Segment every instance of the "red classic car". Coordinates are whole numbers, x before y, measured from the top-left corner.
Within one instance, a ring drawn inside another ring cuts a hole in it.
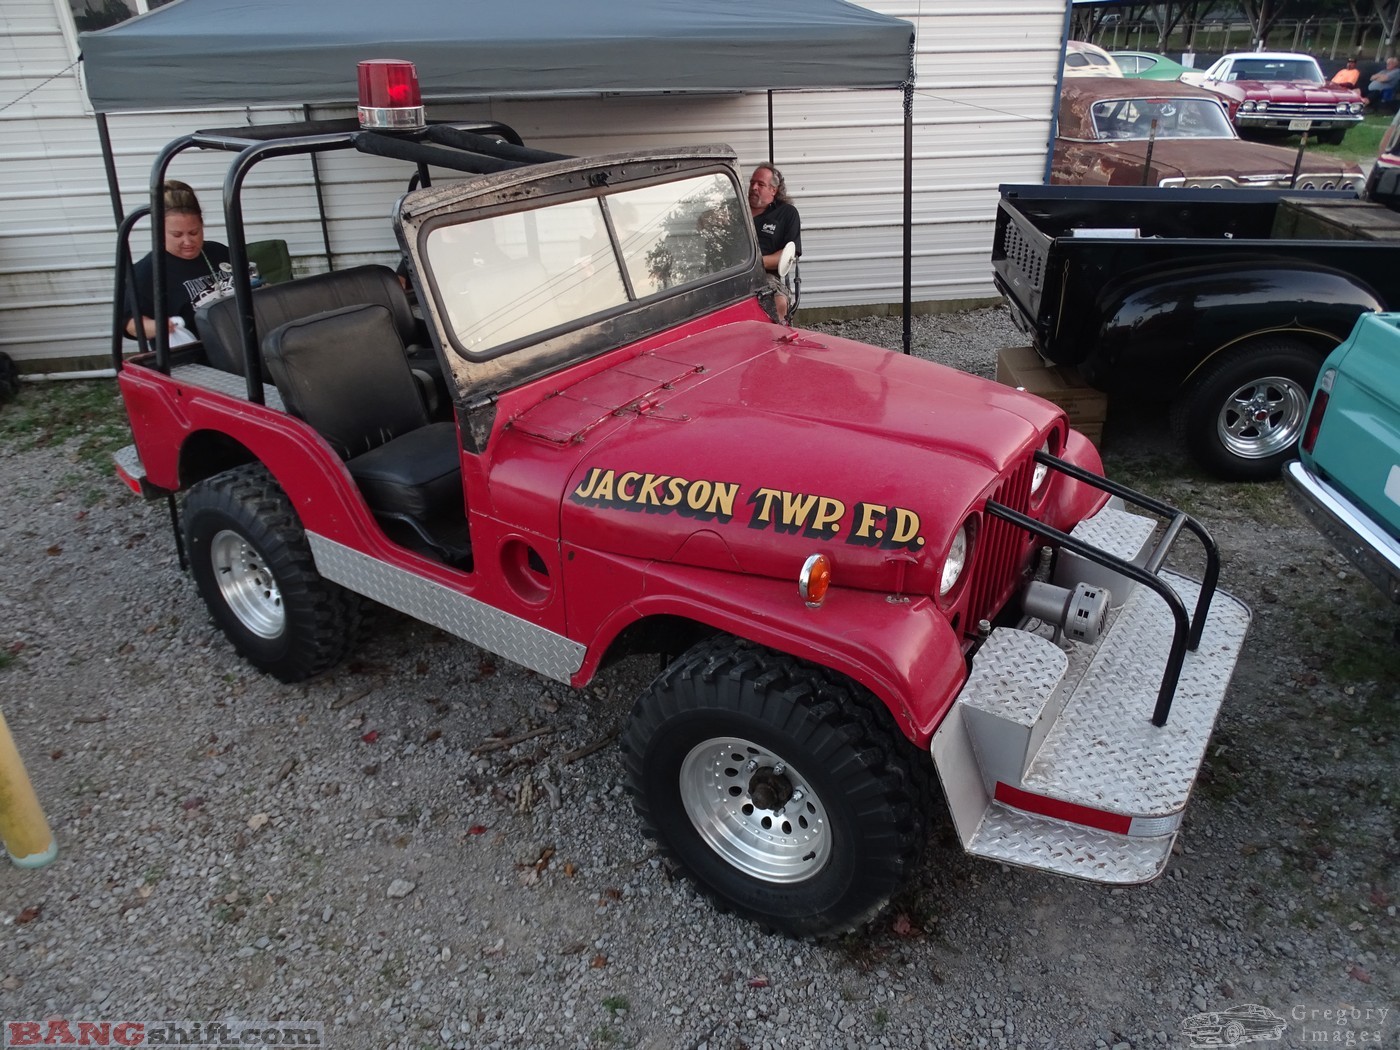
[[[1250,52],[1225,55],[1203,73],[1183,73],[1182,81],[1212,90],[1226,102],[1232,121],[1243,131],[1287,132],[1309,130],[1321,141],[1339,144],[1347,129],[1363,120],[1364,102],[1359,91],[1328,86],[1315,58],[1305,54],[1274,52]]]
[[[1240,139],[1228,119],[1220,99],[1211,92],[1184,84],[1110,78],[1087,78],[1063,83],[1050,182],[1057,184],[1198,187],[1241,187],[1290,188],[1297,159],[1295,150]],[[1309,152],[1299,170],[1296,189],[1359,189],[1364,177],[1358,166],[1327,156]]]

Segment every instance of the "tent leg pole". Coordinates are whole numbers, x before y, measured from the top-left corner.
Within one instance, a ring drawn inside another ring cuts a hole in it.
[[[770,88],[767,92],[768,153],[768,163],[771,165],[775,163],[774,111],[773,92]]]
[[[328,224],[326,216],[326,204],[324,194],[324,188],[318,162],[318,153],[312,152],[309,157],[318,207],[319,218],[327,264],[327,270],[334,270]],[[309,124],[312,120],[312,110],[310,104],[303,104],[303,112],[304,118]]]
[[[124,218],[118,178],[106,114],[99,112],[95,116],[101,146],[103,161],[116,222],[119,228]]]
[[[903,294],[902,309],[903,331],[903,354],[911,354],[912,338],[912,186],[913,121],[912,115],[913,97],[913,76],[904,87],[903,230]]]

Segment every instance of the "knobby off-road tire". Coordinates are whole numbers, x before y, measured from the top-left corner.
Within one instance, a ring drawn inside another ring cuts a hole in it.
[[[859,686],[827,670],[725,635],[699,644],[668,667],[636,702],[622,738],[628,786],[643,831],[719,907],[797,937],[830,937],[854,930],[873,919],[905,880],[924,843],[927,813],[920,809],[932,771],[914,768],[904,741],[877,700]]]
[[[183,503],[183,530],[193,576],[211,615],[240,654],[258,668],[287,683],[303,680],[335,666],[350,653],[359,620],[359,596],[323,579],[316,571],[304,530],[287,497],[263,466],[253,464],[232,469],[194,485]]]
[[[1203,467],[1229,480],[1271,480],[1279,478],[1284,463],[1293,458],[1306,421],[1312,388],[1320,367],[1321,357],[1300,341],[1284,337],[1268,337],[1250,341],[1220,355],[1183,389],[1172,409],[1172,425],[1176,437]]]

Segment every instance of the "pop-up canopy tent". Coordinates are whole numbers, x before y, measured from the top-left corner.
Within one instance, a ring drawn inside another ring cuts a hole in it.
[[[147,15],[80,37],[89,96],[97,111],[278,103],[346,103],[347,72],[361,59],[391,57],[413,60],[426,98],[556,96],[585,93],[849,87],[900,87],[910,71],[911,24],[838,0],[646,0],[605,4],[563,0],[394,0],[178,0]]]
[[[754,92],[803,88],[904,88],[905,140],[905,346],[908,350],[911,276],[912,25],[841,0],[634,0],[595,5],[572,0],[296,0],[177,0],[146,15],[80,37],[88,93],[93,104],[117,199],[106,117],[111,112],[252,105],[353,103],[354,82],[346,75],[360,60],[391,57],[414,61],[425,98],[450,101],[508,97],[555,97],[606,92],[731,91]]]

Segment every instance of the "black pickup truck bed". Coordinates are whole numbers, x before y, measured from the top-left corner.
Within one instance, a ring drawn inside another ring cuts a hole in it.
[[[1382,206],[1363,204],[1350,194],[1080,187],[1002,186],[993,253],[996,282],[1040,354],[1054,363],[1077,367],[1086,381],[1112,395],[1172,401],[1178,432],[1198,458],[1218,473],[1236,477],[1275,477],[1296,442],[1311,385],[1323,357],[1347,336],[1359,313],[1400,306],[1400,218]],[[1351,221],[1334,221],[1320,212],[1352,206]]]

